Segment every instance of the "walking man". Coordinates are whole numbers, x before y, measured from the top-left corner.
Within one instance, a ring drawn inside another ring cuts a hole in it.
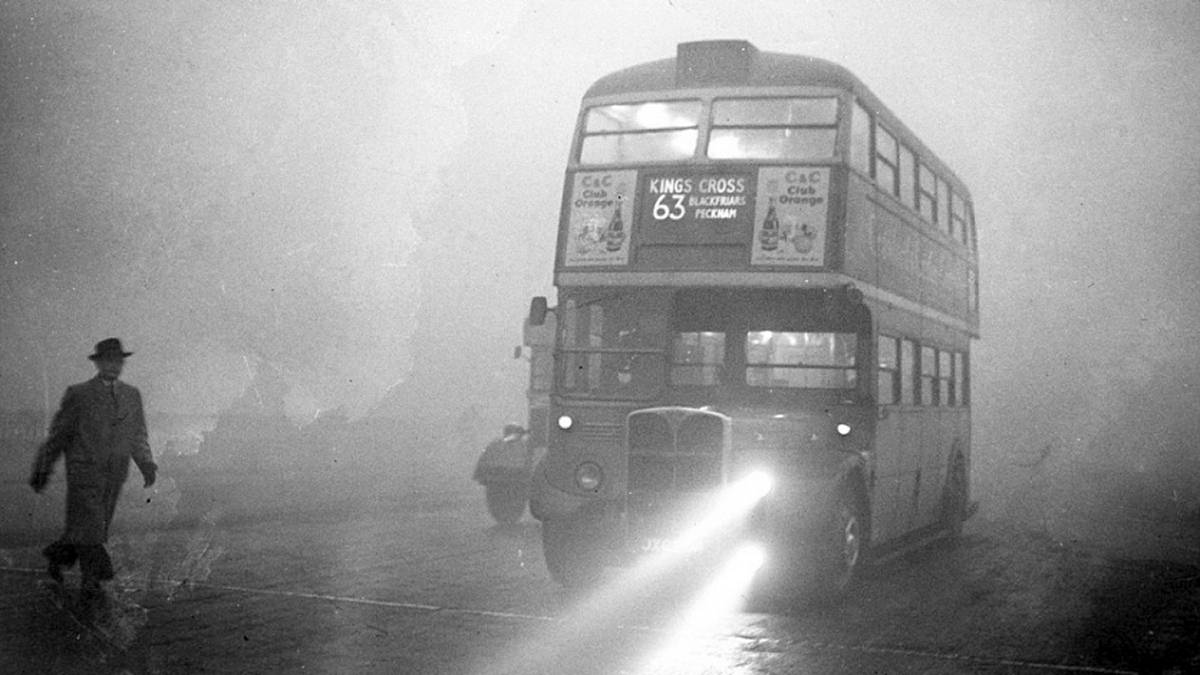
[[[113,566],[105,547],[114,511],[132,459],[142,474],[147,489],[155,482],[157,468],[150,450],[140,392],[134,387],[119,381],[125,358],[129,356],[117,338],[108,338],[96,344],[94,353],[88,357],[97,366],[97,376],[88,381],[68,387],[52,423],[48,438],[38,450],[30,480],[31,487],[39,493],[44,489],[58,457],[63,454],[67,479],[66,524],[62,536],[43,550],[50,577],[59,584],[63,581],[62,570],[79,561],[82,579],[81,596],[84,608],[91,612],[99,610],[106,601],[101,583],[114,578]]]

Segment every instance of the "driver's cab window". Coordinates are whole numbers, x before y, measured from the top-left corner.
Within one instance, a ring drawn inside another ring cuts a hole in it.
[[[662,337],[666,326],[664,313],[661,306],[666,297],[660,293],[581,293],[563,300],[559,344],[561,390],[563,394],[613,399],[644,400],[656,396],[662,385],[663,360]]]

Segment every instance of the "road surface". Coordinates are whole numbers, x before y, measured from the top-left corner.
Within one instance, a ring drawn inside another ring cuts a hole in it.
[[[498,527],[488,519],[481,488],[453,472],[397,478],[380,472],[330,468],[273,477],[175,475],[148,498],[169,514],[138,520],[139,488],[130,490],[110,546],[120,574],[104,634],[82,629],[39,586],[43,571],[36,537],[8,537],[0,548],[0,672],[119,673],[570,673],[1073,673],[1194,672],[1200,670],[1200,569],[1190,563],[1109,555],[1094,548],[1067,544],[982,515],[970,522],[958,546],[922,549],[869,570],[856,592],[836,607],[780,605],[739,609],[734,591],[728,604],[701,604],[718,570],[686,569],[644,579],[634,570],[611,570],[595,593],[569,593],[550,582],[541,555],[539,525],[527,515],[515,526]]]

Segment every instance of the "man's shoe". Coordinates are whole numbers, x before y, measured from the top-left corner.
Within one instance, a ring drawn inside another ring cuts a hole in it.
[[[62,571],[62,566],[55,562],[49,562],[47,569],[48,576],[56,583],[61,584],[64,582],[64,577]]]
[[[100,621],[107,612],[109,607],[107,594],[102,585],[91,579],[82,581],[80,597],[81,605],[85,619],[92,622]]]

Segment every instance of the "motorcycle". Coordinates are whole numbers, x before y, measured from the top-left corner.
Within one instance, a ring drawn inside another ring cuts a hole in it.
[[[516,523],[524,513],[528,502],[533,468],[535,462],[534,451],[529,440],[529,431],[517,424],[508,424],[503,427],[502,435],[488,443],[475,465],[472,479],[484,486],[487,506],[490,515],[501,525],[510,525]]]

